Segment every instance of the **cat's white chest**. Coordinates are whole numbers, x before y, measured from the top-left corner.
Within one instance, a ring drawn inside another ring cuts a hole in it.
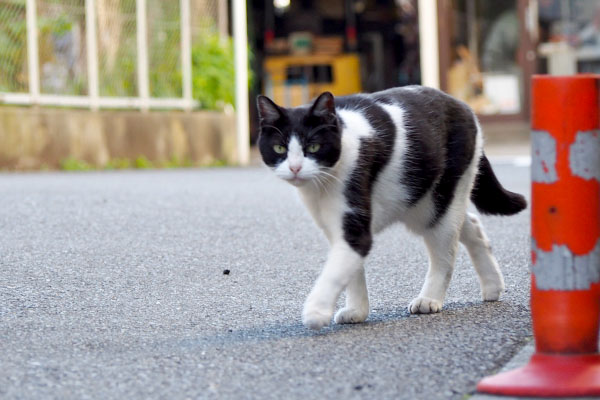
[[[334,238],[342,236],[342,221],[344,210],[344,200],[341,191],[330,189],[334,192],[325,193],[309,188],[301,188],[299,192],[303,202],[318,226],[322,229],[330,242]]]

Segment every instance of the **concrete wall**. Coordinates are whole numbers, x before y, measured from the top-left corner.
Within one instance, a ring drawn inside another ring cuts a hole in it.
[[[158,164],[174,159],[191,161],[196,165],[204,165],[220,160],[230,163],[237,163],[236,146],[235,115],[205,111],[189,113],[156,111],[145,113],[130,111],[97,111],[27,107],[4,107],[0,108],[0,169],[15,169],[58,168],[62,159],[71,158],[85,161],[98,167],[104,167],[111,159],[135,159],[142,156]]]

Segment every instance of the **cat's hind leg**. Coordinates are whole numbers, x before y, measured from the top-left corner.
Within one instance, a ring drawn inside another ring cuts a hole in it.
[[[475,214],[467,213],[460,235],[460,241],[467,249],[479,279],[483,301],[497,301],[505,288],[503,277],[497,262],[492,253],[489,240],[482,228],[481,222]]]
[[[427,230],[423,235],[424,240],[429,254],[429,266],[425,281],[418,297],[412,300],[408,308],[410,313],[435,313],[441,311],[442,306],[453,271],[457,252],[459,232],[455,225],[448,218],[444,218],[445,221]]]
[[[364,267],[357,271],[346,288],[346,302],[345,307],[339,310],[334,317],[334,321],[339,324],[358,323],[365,321],[369,312],[369,306],[368,293],[366,283]]]

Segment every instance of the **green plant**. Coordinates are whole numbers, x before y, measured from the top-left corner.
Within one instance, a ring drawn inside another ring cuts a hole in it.
[[[61,37],[71,31],[73,27],[73,25],[70,19],[66,13],[62,13],[58,15],[53,17],[40,17],[37,19],[38,31],[39,35],[52,34]]]
[[[126,158],[117,158],[109,160],[104,166],[99,168],[83,160],[72,157],[66,158],[60,161],[59,168],[65,171],[86,171],[102,169],[106,170],[139,169],[166,168],[188,168],[196,166],[192,160],[187,158],[180,159],[174,156],[167,161],[159,163],[154,163],[144,156],[140,155],[134,161]],[[224,167],[229,165],[226,160],[216,159],[200,166],[209,168]],[[48,168],[46,164],[46,169]]]
[[[112,159],[108,161],[104,168],[108,170],[121,169],[126,169],[131,168],[131,162],[129,159],[123,158],[115,158],[117,159]]]
[[[72,157],[68,157],[60,161],[59,168],[66,171],[88,171],[94,169],[94,166],[83,160],[80,160]]]
[[[154,168],[154,166],[152,162],[145,157],[146,156],[141,155],[136,158],[134,162],[133,166],[138,169],[149,169]]]
[[[217,34],[210,34],[201,38],[192,50],[193,86],[193,97],[199,101],[201,108],[214,110],[221,109],[227,104],[234,104],[235,77],[233,49],[232,41],[230,39],[222,40]]]
[[[212,161],[203,165],[204,167],[215,168],[224,167],[228,166],[228,165],[227,161],[220,159],[216,159]]]
[[[165,168],[169,168],[193,167],[194,165],[193,161],[187,157],[183,159],[180,159],[175,156],[173,156],[167,161],[162,163],[161,167]]]
[[[235,102],[235,79],[234,56],[233,42],[231,38],[223,38],[215,33],[202,35],[192,49],[193,96],[200,102],[200,108],[212,110],[221,110],[227,105],[233,105]],[[252,71],[249,68],[249,86],[253,79]]]

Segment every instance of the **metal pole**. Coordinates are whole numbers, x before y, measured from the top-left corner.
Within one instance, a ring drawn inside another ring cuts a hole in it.
[[[98,100],[99,94],[98,66],[97,49],[97,41],[95,4],[95,0],[85,0],[86,26],[86,37],[87,59],[88,85],[88,94],[90,101],[90,108],[93,110],[98,110],[99,106]]]
[[[233,0],[233,30],[234,34],[235,68],[236,117],[237,141],[238,163],[242,165],[248,165],[250,156],[249,147],[249,130],[248,77],[247,27],[246,12],[246,0]]]
[[[186,110],[191,110],[192,106],[192,68],[191,45],[190,9],[190,0],[180,0],[181,44],[181,53],[183,98],[189,105]]]
[[[437,0],[419,0],[418,4],[419,20],[420,50],[420,61],[422,81],[422,85],[440,89],[439,67],[439,54],[437,4]]]
[[[31,97],[32,103],[37,104],[40,93],[39,72],[38,43],[38,37],[36,11],[36,0],[27,0],[26,7],[27,45],[28,57],[29,90]]]
[[[137,38],[137,60],[138,82],[138,90],[141,103],[141,111],[147,111],[149,107],[149,101],[148,103],[149,93],[148,60],[147,29],[146,0],[136,0],[136,16]]]

